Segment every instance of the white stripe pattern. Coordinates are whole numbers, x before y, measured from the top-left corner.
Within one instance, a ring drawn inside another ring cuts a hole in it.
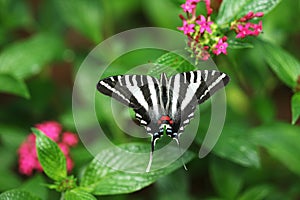
[[[216,79],[212,84],[208,86],[207,91],[206,89],[202,95],[201,95],[199,99],[201,100],[204,96],[206,96],[209,91],[210,93],[210,91],[214,86],[215,88],[215,84],[216,86],[224,77],[225,79],[226,74],[223,73],[223,74]]]
[[[185,97],[182,102],[181,105],[181,110],[184,110],[189,103],[194,99],[192,98],[196,98],[195,94],[201,83],[201,72],[199,71],[197,71],[197,76],[196,83],[192,83],[192,82],[189,84],[186,92]]]
[[[153,110],[157,117],[158,115],[159,117],[159,106],[160,106],[158,102],[158,98],[159,98],[157,95],[155,88],[155,87],[154,83],[155,84],[150,76],[147,77],[147,78],[149,90],[150,92],[150,97],[152,102],[153,108]]]
[[[190,74],[190,78],[189,82],[192,83],[194,83],[194,73],[193,72],[189,72]]]
[[[139,88],[136,81],[137,80],[132,77],[133,85],[131,85],[129,80],[130,76],[128,75],[126,75],[125,78],[126,88],[127,86],[128,90],[130,90],[132,94],[141,105],[142,106],[144,107],[147,112],[149,109],[147,101],[146,101],[144,96],[142,92],[140,86]]]
[[[117,79],[118,77],[118,83],[121,85],[119,86],[123,86],[121,80],[122,76],[118,76]]]
[[[114,88],[113,88],[108,84],[103,81],[100,81],[100,84],[107,88],[107,89],[111,91],[115,94],[122,98],[124,100],[129,104],[130,102],[126,97],[117,90]]]
[[[206,83],[208,76],[208,70],[204,70],[204,75],[205,73],[204,80]]]
[[[177,103],[179,98],[180,84],[180,75],[175,75],[174,80],[174,88],[171,88],[169,84],[169,89],[173,89],[172,100],[172,106],[171,110],[172,116],[176,116],[175,115],[177,112]],[[170,82],[171,84],[171,81]]]

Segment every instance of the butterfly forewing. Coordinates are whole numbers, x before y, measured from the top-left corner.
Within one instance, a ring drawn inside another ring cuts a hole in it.
[[[218,90],[221,88],[225,87],[228,83],[230,79],[229,76],[224,73],[218,71],[212,70],[212,71],[204,70],[204,72],[208,71],[207,72],[207,73],[208,74],[204,73],[204,76],[202,76],[204,82],[200,83],[203,85],[199,87],[196,93],[196,96],[199,104],[203,103],[205,101],[211,96]]]
[[[103,79],[98,82],[97,87],[98,91],[117,100],[127,106],[133,108],[136,114],[136,118],[142,126],[152,125],[147,130],[148,133],[151,134],[150,130],[154,129],[153,123],[150,121],[158,118],[161,112],[160,105],[160,100],[158,96],[160,92],[159,81],[155,78],[150,76],[144,75],[117,75],[119,76],[114,76]]]
[[[224,73],[219,72],[214,70],[199,70],[193,71],[180,73],[170,77],[169,84],[169,94],[170,98],[168,110],[169,110],[169,115],[174,119],[173,132],[173,137],[179,136],[184,131],[184,127],[190,123],[190,121],[194,116],[195,109],[197,105],[202,103],[206,100],[212,95],[219,89],[225,86],[229,81],[229,77]]]

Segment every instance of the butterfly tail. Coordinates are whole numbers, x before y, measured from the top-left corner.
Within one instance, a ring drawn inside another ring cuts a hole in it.
[[[148,165],[146,169],[146,172],[150,172],[150,169],[152,164],[153,158],[153,154],[155,146],[156,139],[155,141],[154,137],[152,137],[151,144],[151,149],[149,159]]]
[[[177,137],[172,138],[175,140],[178,145],[179,153],[179,155],[182,155],[182,151],[179,140]],[[181,158],[181,160],[184,168],[187,172],[187,168],[182,157]]]

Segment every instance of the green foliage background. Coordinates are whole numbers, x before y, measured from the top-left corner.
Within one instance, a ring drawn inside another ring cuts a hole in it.
[[[291,0],[283,0],[263,18],[263,33],[259,38],[246,41],[253,44],[253,48],[228,49],[228,54],[213,58],[219,68],[231,76],[231,83],[226,87],[228,110],[224,129],[220,138],[212,153],[203,159],[196,158],[188,163],[188,172],[181,168],[171,174],[161,177],[152,185],[133,193],[109,196],[109,190],[99,194],[106,194],[97,199],[211,199],[237,199],[241,200],[280,199],[300,199],[300,131],[298,118],[300,114],[300,98],[297,80],[300,74],[299,54],[300,36],[300,2]],[[147,1],[133,0],[119,1],[81,0],[61,1],[57,0],[35,1],[2,0],[0,4],[0,175],[0,192],[21,188],[14,194],[11,190],[4,195],[15,195],[13,199],[25,199],[22,197],[33,195],[42,199],[60,199],[60,194],[43,186],[50,181],[44,174],[36,174],[32,177],[21,176],[17,169],[17,148],[30,132],[30,127],[37,123],[47,120],[58,120],[66,129],[76,132],[72,115],[71,101],[72,89],[75,74],[87,54],[99,43],[110,36],[129,29],[148,26],[166,27],[174,30],[182,24],[179,18],[181,0],[155,0]],[[151,50],[129,53],[115,61],[108,74],[122,73],[134,66],[148,62],[155,62],[164,52]],[[110,112],[106,108],[107,104],[98,99],[97,106],[99,119],[112,134],[111,139],[118,144],[134,140],[126,136],[118,129]],[[75,163],[73,173],[79,176],[93,157],[80,145],[71,152]],[[210,118],[209,110],[204,108],[201,112],[201,118],[199,131],[191,150],[197,153]],[[95,199],[89,194],[76,189],[66,193],[69,199],[75,199],[79,196],[87,196],[87,199]],[[224,6],[221,11],[225,17],[218,18],[218,24],[234,15],[234,8],[229,11]],[[227,0],[228,5],[236,1]],[[141,184],[140,189],[149,184]],[[90,180],[83,180],[83,185]],[[261,2],[278,2],[273,0]],[[82,110],[82,116],[87,115]],[[86,124],[90,124],[87,117]]]

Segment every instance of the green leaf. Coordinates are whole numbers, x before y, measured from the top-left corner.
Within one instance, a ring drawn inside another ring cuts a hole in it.
[[[195,199],[190,192],[190,189],[189,176],[187,176],[187,172],[183,170],[179,170],[167,176],[162,177],[156,181],[154,185],[156,193],[154,199],[160,200],[179,199],[187,199],[191,200]],[[173,184],[175,183],[181,183],[179,184]],[[188,173],[191,174],[190,170]]]
[[[292,124],[295,124],[300,116],[300,92],[296,92],[298,93],[295,93],[292,97],[291,103],[292,109]]]
[[[1,23],[1,28],[5,34],[6,37],[12,37],[11,36],[7,34],[11,34],[10,30],[14,30],[19,28],[24,27],[25,29],[31,27],[33,24],[33,16],[31,15],[29,5],[25,2],[20,2],[16,3],[12,1],[1,1],[0,3]],[[2,40],[2,34],[0,37]],[[7,38],[6,39],[7,42]]]
[[[1,194],[0,196],[0,200],[39,200],[41,199],[37,197],[28,192],[20,190],[18,190],[14,189],[14,190],[7,191]]]
[[[164,176],[170,173],[183,165],[180,159],[176,161],[167,167],[146,173],[145,171],[141,172],[128,172],[128,170],[134,171],[136,169],[146,169],[146,165],[145,160],[139,157],[139,155],[133,159],[129,160],[121,154],[119,148],[114,148],[101,151],[93,161],[89,165],[85,171],[82,178],[80,186],[93,190],[90,192],[96,195],[103,195],[120,194],[133,192],[141,189],[149,185],[154,182],[160,177]],[[149,144],[133,143],[121,145],[118,147],[124,150],[129,151],[134,153],[149,152]],[[113,162],[115,167],[119,166],[125,171],[119,171],[111,168],[105,165],[104,161]],[[186,152],[183,157],[186,162],[190,161],[195,155],[190,152]],[[157,159],[165,159],[158,156],[156,158],[154,153],[154,159],[152,167],[157,166],[163,161]],[[174,151],[170,151],[170,153],[166,156],[174,156]],[[177,148],[175,152],[179,152]]]
[[[186,60],[181,56],[175,53],[171,52],[164,54],[160,57],[154,62],[155,66],[150,70],[148,74],[154,76],[160,76],[161,73],[166,73],[168,77],[177,73],[187,71],[191,71],[196,69],[196,67]]]
[[[268,185],[259,185],[246,190],[238,199],[239,200],[262,200],[266,199],[266,198],[272,191],[272,187]]]
[[[300,161],[299,157],[300,147],[299,143],[300,139],[300,128],[289,124],[281,123],[277,122],[277,123],[259,127],[252,130],[250,139],[258,145],[264,147],[268,151],[270,155],[282,162],[286,167],[296,174],[300,175]]]
[[[97,200],[94,196],[85,191],[81,190],[78,188],[76,189],[75,189],[68,191],[64,194],[64,199],[67,200]]]
[[[0,147],[0,164],[1,162],[0,169],[0,179],[0,191],[3,191],[18,187],[22,182],[21,177],[13,170],[12,169],[15,165],[16,161],[16,157],[11,155],[15,155],[17,148],[13,148],[11,149],[1,143],[1,144]],[[1,137],[0,136],[0,141],[2,142],[3,141]]]
[[[102,21],[102,12],[102,8],[101,1],[95,0],[91,0],[87,1],[83,0],[76,0],[68,1],[54,0],[55,3],[59,10],[60,14],[66,23],[77,30],[84,35],[90,39],[95,43],[99,43],[101,41]]]
[[[251,99],[251,102],[253,110],[254,111],[256,112],[258,119],[259,120],[263,123],[267,123],[271,122],[275,119],[276,109],[274,103],[274,99],[266,95],[261,94]]]
[[[177,19],[173,17],[179,16],[178,15],[180,9],[179,5],[181,5],[177,2],[172,4],[172,1],[150,0],[152,1],[141,1],[144,10],[148,20],[151,20],[152,24],[156,25],[155,26],[173,29],[181,25],[180,20],[176,20]],[[164,11],[162,15],[161,11]],[[183,4],[183,1],[179,2],[181,3],[182,2]],[[174,20],[170,20],[170,19],[174,19]]]
[[[19,145],[25,140],[26,136],[26,135],[22,134],[27,132],[27,130],[19,127],[14,124],[9,124],[4,123],[0,124],[0,132],[1,144],[2,146],[6,146],[7,148],[11,148],[14,150],[18,149]],[[0,163],[2,163],[1,161]]]
[[[259,156],[256,145],[251,141],[249,141],[249,134],[247,134],[247,127],[239,127],[236,123],[235,125],[225,126],[219,139],[213,149],[213,153],[223,158],[227,159],[236,163],[243,166],[250,167],[259,167],[260,165]]]
[[[263,50],[263,54],[267,62],[278,77],[287,85],[293,89],[295,88],[298,77],[300,74],[300,64],[294,57],[284,50],[278,46],[277,46],[265,41],[261,41],[262,48]]]
[[[21,186],[19,189],[29,192],[41,198],[42,199],[46,199],[48,192],[47,188],[45,186],[46,182],[45,181],[44,175],[43,177],[41,174],[37,174],[33,177],[32,177],[29,179],[23,184]]]
[[[229,0],[223,0],[220,8],[219,13],[216,19],[217,24],[221,25],[227,23],[228,23],[245,15],[249,12],[251,11],[255,13],[258,12],[262,12],[265,14],[271,11],[281,0]]]
[[[0,179],[0,190],[3,191],[19,186],[22,182],[21,178],[16,173],[12,172],[11,168],[12,168],[13,165],[9,165],[10,168],[0,169],[0,176],[2,177],[6,177]],[[6,165],[6,164],[4,160],[6,158],[5,155],[2,155],[4,152],[0,152],[1,159],[0,157],[1,165],[2,163]],[[16,152],[9,152],[5,151],[5,153],[5,154],[12,153],[9,155],[14,155],[12,154]],[[11,159],[10,157],[9,159]]]
[[[0,74],[0,86],[1,84],[0,91],[2,92],[14,94],[28,99],[30,97],[29,92],[25,84],[22,80],[16,78],[11,75],[7,74]]]
[[[228,41],[227,39],[228,47],[228,48],[235,49],[251,48],[253,48],[253,45],[251,43],[247,43],[243,42],[233,39],[229,39]]]
[[[40,163],[44,171],[47,175],[49,177],[54,180],[58,181],[63,179],[67,177],[66,160],[66,159],[64,155],[56,143],[49,138],[41,131],[35,128],[32,128],[33,133],[36,135],[36,145],[38,157]]]
[[[242,187],[243,182],[242,173],[242,168],[240,168],[236,165],[225,160],[217,159],[213,159],[210,163],[210,171],[212,182],[219,195],[225,199],[236,199],[236,197]]]
[[[32,38],[25,40],[27,41],[18,42],[6,48],[0,55],[0,74],[9,74],[16,78],[20,79],[24,79],[40,72],[42,68],[46,66],[46,64],[58,57],[58,55],[61,55],[62,45],[61,41],[54,37],[50,35],[45,34],[41,34],[32,37]]]

